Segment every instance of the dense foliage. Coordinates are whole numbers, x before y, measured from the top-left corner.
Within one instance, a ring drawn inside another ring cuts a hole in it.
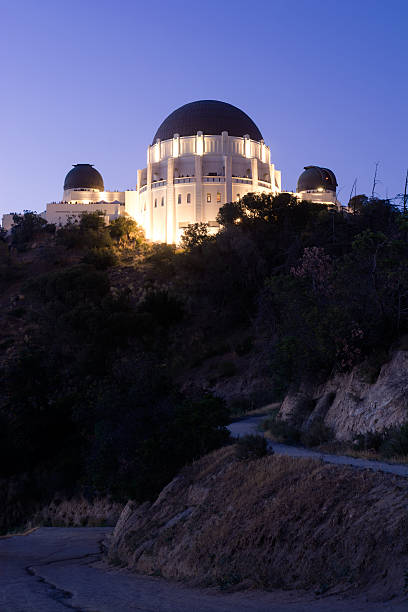
[[[19,264],[25,308],[12,308],[24,331],[2,342],[2,396],[0,402],[0,476],[41,473],[51,492],[71,486],[111,494],[119,498],[151,499],[182,465],[227,441],[228,412],[223,401],[208,393],[212,384],[240,374],[234,361],[223,358],[202,390],[191,373],[206,361],[227,353],[238,360],[248,355],[256,356],[256,366],[271,382],[276,399],[291,385],[309,377],[322,379],[335,370],[345,370],[373,355],[385,355],[394,342],[408,331],[408,219],[386,201],[360,198],[354,213],[339,212],[283,194],[276,197],[250,195],[222,207],[217,218],[223,228],[216,236],[210,236],[204,223],[189,227],[181,248],[146,243],[137,225],[127,217],[108,225],[100,214],[90,214],[56,232],[30,213],[21,217],[13,230],[12,243],[24,252],[30,242],[42,235],[54,241],[46,253],[48,269],[40,273],[24,275],[24,267],[3,248],[0,270],[14,270],[11,275],[1,274],[0,282],[7,293]]]

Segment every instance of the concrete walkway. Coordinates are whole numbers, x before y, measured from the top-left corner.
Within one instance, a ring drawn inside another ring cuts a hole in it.
[[[369,603],[363,598],[343,599],[339,597],[316,598],[312,595],[296,592],[263,592],[259,591],[228,593],[206,589],[192,589],[160,578],[138,575],[125,570],[106,566],[101,560],[100,545],[111,529],[97,528],[41,528],[28,535],[0,539],[0,612],[61,612],[69,610],[80,612],[130,612],[134,611],[155,612],[347,612],[407,612],[407,602]]]
[[[303,457],[319,459],[329,463],[341,465],[350,465],[362,469],[370,469],[405,477],[408,477],[408,465],[404,464],[390,464],[385,462],[362,459],[341,455],[324,454],[299,446],[294,446],[273,442],[268,440],[268,445],[273,449],[275,453],[287,455],[294,457]],[[238,437],[249,434],[254,434],[259,433],[258,428],[259,424],[268,417],[267,415],[247,417],[235,422],[231,423],[228,427],[233,436]]]

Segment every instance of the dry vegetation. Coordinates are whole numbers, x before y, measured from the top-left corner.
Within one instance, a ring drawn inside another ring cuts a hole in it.
[[[125,564],[138,571],[205,585],[255,587],[259,588],[312,589],[319,594],[326,593],[368,591],[371,597],[385,599],[404,594],[404,573],[408,568],[407,526],[408,483],[402,479],[349,468],[325,465],[318,461],[280,456],[269,456],[253,461],[237,461],[233,446],[216,451],[187,468],[165,488],[153,505],[145,504],[138,507],[130,502],[118,522],[110,550],[110,561]]]
[[[51,503],[35,513],[29,524],[33,526],[70,527],[83,527],[114,526],[118,519],[123,508],[123,504],[118,503],[108,498],[85,499],[87,498],[81,496],[69,500],[55,498]]]

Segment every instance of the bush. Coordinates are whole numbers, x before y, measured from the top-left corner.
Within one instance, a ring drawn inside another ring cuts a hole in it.
[[[31,211],[24,211],[24,215],[18,214],[13,214],[13,224],[11,231],[11,237],[12,243],[16,248],[24,250],[26,244],[33,240],[35,236],[42,232],[47,225],[47,221],[42,217],[36,213]]]
[[[182,248],[188,251],[195,249],[200,249],[203,245],[207,243],[214,238],[208,234],[208,223],[195,223],[189,225],[185,230],[183,235],[181,239],[181,244]]]
[[[408,422],[399,427],[391,428],[384,433],[384,437],[380,447],[380,453],[387,457],[400,456],[404,456],[408,455]]]
[[[300,430],[290,423],[281,419],[279,416],[279,411],[275,410],[269,418],[262,422],[262,429],[269,432],[276,441],[284,443],[297,444],[300,442]]]
[[[237,396],[229,401],[229,406],[232,416],[240,416],[251,410],[253,408],[253,404],[251,400],[248,396]]]
[[[94,248],[89,250],[82,260],[82,262],[92,265],[99,270],[104,270],[110,267],[117,265],[119,259],[116,253],[111,249],[106,247],[104,248]]]
[[[241,460],[248,460],[260,458],[268,454],[268,448],[267,441],[264,437],[260,435],[249,434],[239,438],[236,444],[236,448],[235,453],[237,458]]]
[[[182,302],[178,297],[171,294],[165,289],[148,289],[144,298],[139,305],[139,312],[149,314],[152,318],[154,322],[164,327],[168,327],[178,322],[183,318],[184,312],[184,308]]]
[[[363,451],[372,451],[379,452],[380,448],[384,441],[384,432],[373,432],[369,431],[362,434],[357,435],[353,442],[353,446],[356,450]]]
[[[334,438],[334,432],[330,427],[326,426],[323,420],[315,420],[311,425],[307,431],[301,433],[300,440],[303,445],[307,447],[311,447],[318,446],[327,442],[328,442]]]
[[[109,247],[112,246],[112,240],[108,228],[105,224],[103,213],[99,211],[91,213],[82,213],[78,224],[77,222],[70,223],[59,229],[56,236],[57,242],[69,249],[82,248],[88,248],[88,249]]]
[[[120,242],[128,242],[133,241],[137,244],[141,244],[145,239],[143,230],[134,220],[127,216],[120,216],[112,221],[109,226],[108,230],[112,239],[119,243]]]

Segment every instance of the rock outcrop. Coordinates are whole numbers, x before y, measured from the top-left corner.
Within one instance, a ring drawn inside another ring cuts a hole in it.
[[[305,430],[316,420],[321,420],[333,430],[338,440],[350,440],[357,434],[368,432],[379,432],[391,427],[400,425],[408,420],[408,351],[395,351],[390,360],[381,367],[378,377],[374,382],[367,382],[367,375],[361,366],[357,366],[349,373],[336,375],[323,385],[302,385],[299,390],[289,392],[280,409],[281,419],[291,422]]]

